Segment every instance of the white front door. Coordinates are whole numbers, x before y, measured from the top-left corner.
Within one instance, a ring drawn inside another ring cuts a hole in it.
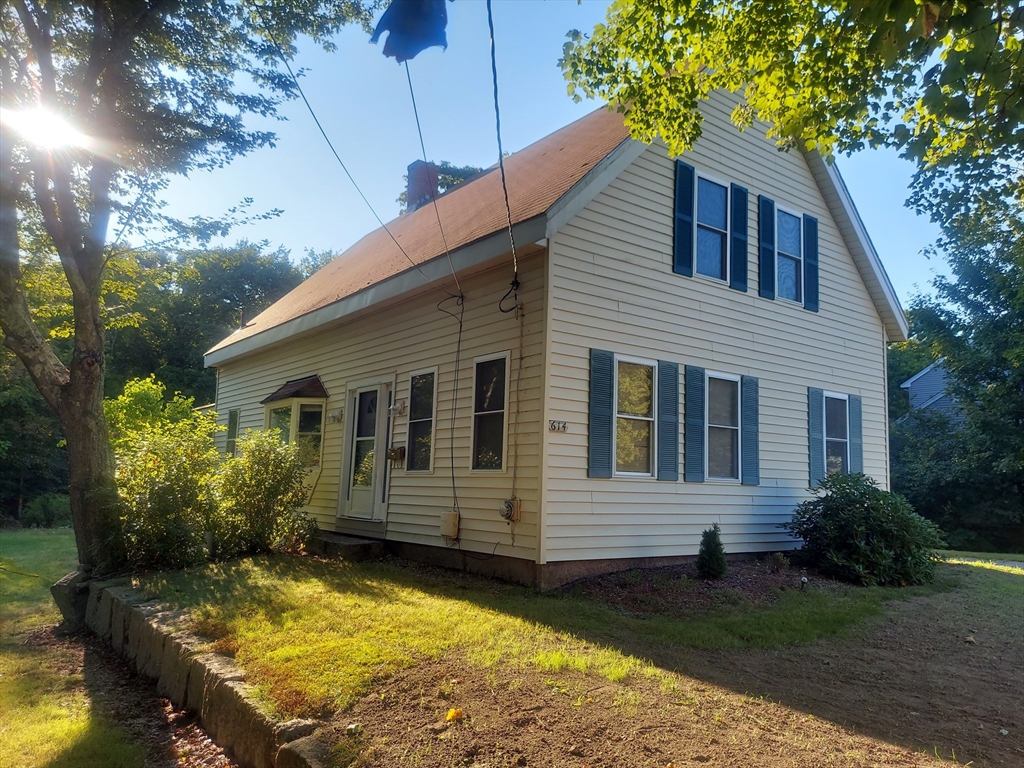
[[[348,516],[369,519],[383,519],[386,499],[387,463],[385,455],[390,424],[389,415],[390,384],[383,383],[351,390],[349,394],[348,411],[351,416],[347,419],[348,447],[344,512]]]

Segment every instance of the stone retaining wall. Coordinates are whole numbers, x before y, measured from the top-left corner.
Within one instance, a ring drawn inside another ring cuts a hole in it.
[[[97,636],[106,641],[140,674],[156,680],[158,692],[179,708],[196,712],[202,725],[212,740],[227,751],[244,768],[322,768],[326,749],[312,734],[320,723],[310,720],[276,721],[259,709],[244,678],[244,672],[229,658],[216,654],[199,652],[203,642],[197,637],[183,630],[188,614],[157,601],[146,601],[145,596],[133,589],[128,579],[88,582],[88,596],[85,608],[85,623]]]

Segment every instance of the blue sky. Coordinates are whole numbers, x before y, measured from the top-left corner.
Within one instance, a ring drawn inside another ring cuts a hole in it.
[[[303,104],[296,100],[280,110],[287,121],[266,124],[279,135],[276,146],[239,159],[227,168],[174,181],[167,193],[168,213],[181,217],[220,214],[245,197],[252,197],[256,210],[284,209],[282,217],[237,229],[231,240],[245,238],[287,247],[297,259],[308,249],[338,251],[348,247],[378,224],[330,152]],[[365,31],[352,26],[339,33],[336,52],[328,55],[313,44],[302,45],[294,65],[306,69],[301,85],[345,164],[384,222],[395,217],[407,165],[422,157],[404,67],[381,55],[382,45],[370,45]],[[568,96],[558,62],[568,29],[588,31],[605,16],[605,0],[493,0],[504,150],[514,152],[596,108],[595,102],[574,103]],[[488,167],[497,161],[486,8],[484,0],[458,0],[449,4],[448,49],[430,48],[409,62],[429,160]],[[864,151],[851,158],[839,158],[838,165],[904,307],[913,293],[927,290],[930,276],[943,265],[920,254],[934,239],[938,229],[903,206],[913,167],[890,152]]]

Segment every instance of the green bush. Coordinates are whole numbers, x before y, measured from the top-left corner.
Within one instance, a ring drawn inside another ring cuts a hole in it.
[[[703,531],[699,552],[696,564],[698,574],[704,579],[718,579],[725,575],[727,568],[724,546],[721,541],[719,524],[714,523],[712,527]]]
[[[217,529],[217,507],[211,485],[220,458],[212,440],[217,427],[213,414],[193,414],[188,418],[176,422],[153,425],[117,455],[116,481],[120,500],[120,532],[127,563],[134,568],[180,568],[200,562],[205,558],[204,544],[205,531]]]
[[[218,555],[262,552],[274,550],[294,551],[302,548],[316,531],[316,523],[302,511],[308,492],[303,483],[308,470],[301,460],[296,445],[282,443],[275,431],[249,431],[237,440],[237,456],[225,460],[216,479],[222,526],[216,538]]]
[[[22,525],[26,527],[49,528],[70,526],[72,522],[70,503],[70,497],[66,494],[47,493],[37,497],[28,503],[22,511],[20,519]]]
[[[847,581],[864,585],[898,586],[931,582],[938,559],[933,550],[943,545],[941,532],[935,524],[916,514],[908,502],[897,494],[882,490],[873,479],[859,473],[848,475],[829,475],[815,491],[817,498],[799,504],[791,521],[780,526],[803,541],[803,547],[798,553],[802,560],[826,574]]]

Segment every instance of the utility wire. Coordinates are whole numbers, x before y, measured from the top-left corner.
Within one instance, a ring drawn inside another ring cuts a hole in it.
[[[487,0],[486,4],[490,37],[490,50],[493,86],[493,92],[500,173],[507,216],[508,230],[513,258],[514,274],[513,282],[518,284],[518,266],[509,199],[503,157],[503,152],[501,140],[500,117],[496,58],[492,4],[491,0]]]
[[[431,189],[431,199],[448,262],[459,294],[463,294],[454,266],[442,225],[437,202],[437,190],[436,186]],[[424,163],[428,163],[424,140],[414,92],[408,60],[406,60],[405,65],[415,119]],[[412,202],[407,200],[407,205]]]
[[[357,192],[378,222],[407,260],[430,283],[453,298],[456,296],[430,278],[408,254],[395,237],[373,207],[358,185],[329,138],[304,92],[281,46],[272,32],[261,7],[259,3],[253,2],[252,4],[260,18],[267,35],[278,54],[298,92],[325,141],[347,177]]]

